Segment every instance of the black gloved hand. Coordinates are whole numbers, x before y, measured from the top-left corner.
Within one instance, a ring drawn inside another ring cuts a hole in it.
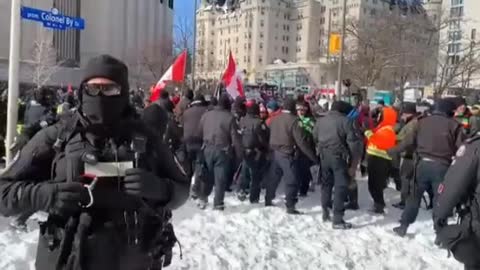
[[[37,210],[39,210],[62,215],[70,215],[79,212],[81,209],[81,205],[85,205],[89,203],[90,198],[86,187],[82,184],[78,182],[70,182],[68,183],[43,183],[38,185],[38,189],[36,193],[35,203]]]
[[[171,197],[172,190],[171,185],[168,180],[164,179],[158,177],[152,173],[143,169],[136,168],[126,170],[126,175],[123,182],[124,191],[128,194],[139,197],[147,199],[157,200],[164,201],[169,201]]]

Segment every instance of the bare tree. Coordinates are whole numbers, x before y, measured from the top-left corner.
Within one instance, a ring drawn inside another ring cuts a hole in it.
[[[129,53],[127,62],[130,70],[130,76],[132,80],[137,88],[147,88],[156,83],[172,63],[173,57],[172,40],[166,38],[150,44],[149,44],[138,50],[133,50]]]
[[[389,12],[385,12],[378,15],[373,20],[361,21],[352,21],[347,26],[347,38],[345,59],[347,76],[351,78],[354,84],[361,87],[378,86],[398,89],[397,96],[402,98],[405,84],[414,78],[425,78],[428,73],[433,73],[435,68],[427,66],[427,60],[432,56],[433,44],[428,44],[431,40],[427,30],[432,26],[427,17],[418,13],[410,13],[406,15],[402,10],[394,9]]]
[[[434,92],[435,96],[440,96],[451,88],[457,88],[466,89],[471,87],[471,81],[475,75],[480,72],[480,45],[475,41],[475,37],[468,34],[463,36],[459,35],[460,31],[451,31],[439,38],[438,43],[439,52],[438,56],[435,60],[438,67],[437,75],[435,79],[435,83]],[[448,27],[455,27],[456,24],[466,23],[468,19],[461,17],[455,17],[445,16],[439,26],[438,31],[442,31]]]
[[[57,61],[57,52],[53,44],[53,39],[52,34],[47,31],[49,30],[41,29],[39,33],[38,38],[34,41],[32,54],[30,59],[26,61],[31,65],[32,69],[31,78],[33,83],[35,84],[36,88],[40,88],[48,84],[51,79],[52,75],[56,73],[60,67],[62,63]]]
[[[192,53],[193,49],[194,26],[192,21],[187,17],[179,17],[174,27],[175,34],[174,43],[174,50],[180,51],[187,50],[189,54]]]

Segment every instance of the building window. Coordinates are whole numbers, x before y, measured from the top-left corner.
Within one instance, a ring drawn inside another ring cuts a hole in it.
[[[471,34],[471,40],[474,41],[476,40],[476,30],[478,29],[472,29]]]
[[[374,4],[377,4],[379,2],[376,0],[372,0],[373,5]]]
[[[261,64],[263,62],[263,58],[261,56],[258,58],[258,62]]]
[[[286,41],[289,41],[289,36],[286,36]]]
[[[265,13],[265,9],[263,8],[261,8],[261,15],[264,15]]]
[[[263,32],[260,32],[260,38],[262,39],[264,37]]]
[[[450,9],[450,16],[453,17],[462,17],[463,15],[463,6],[459,6],[461,7],[454,7]]]
[[[264,20],[261,20],[260,22],[260,26],[263,27],[264,25]]]
[[[376,9],[372,8],[370,11],[370,15],[373,16],[377,15],[376,14]]]
[[[174,8],[174,0],[169,0],[168,3],[168,7],[173,10]]]
[[[259,45],[260,49],[263,49],[263,43],[260,43]]]

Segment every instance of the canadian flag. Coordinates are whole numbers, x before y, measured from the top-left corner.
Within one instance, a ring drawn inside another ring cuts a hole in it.
[[[159,99],[161,93],[165,87],[167,82],[180,82],[184,81],[186,67],[187,51],[185,50],[178,56],[174,62],[164,74],[151,91],[150,101],[153,102]]]
[[[244,96],[244,93],[242,81],[242,75],[243,71],[237,69],[233,56],[232,52],[230,52],[228,64],[222,78],[222,82],[224,83],[226,90],[230,96],[234,99],[239,96]]]

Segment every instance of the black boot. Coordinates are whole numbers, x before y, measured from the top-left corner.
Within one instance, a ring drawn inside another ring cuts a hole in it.
[[[409,227],[405,225],[401,225],[399,226],[394,228],[393,230],[398,236],[403,237],[406,235],[408,228]]]
[[[294,207],[288,207],[287,210],[287,214],[294,215],[303,215],[303,213],[299,211]]]
[[[374,204],[373,208],[370,211],[376,214],[380,214],[381,215],[385,214],[384,210],[384,206],[379,204]]]
[[[213,209],[217,211],[224,211],[225,210],[225,206],[223,205],[215,205]]]
[[[322,217],[323,222],[326,222],[331,221],[330,213],[329,212],[328,208],[324,208],[323,210]]]
[[[403,210],[405,207],[405,202],[403,201],[401,201],[392,205],[395,209],[396,208]]]
[[[346,221],[343,221],[339,222],[335,223],[335,221],[332,225],[332,228],[336,230],[348,230],[353,228],[353,225],[350,223],[344,222]]]
[[[274,207],[275,206],[273,202],[271,201],[265,201],[265,207]]]

